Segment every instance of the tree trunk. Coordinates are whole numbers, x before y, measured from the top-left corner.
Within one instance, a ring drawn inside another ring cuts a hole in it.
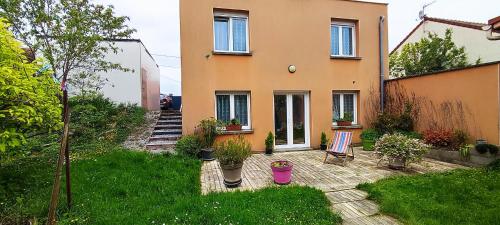
[[[49,208],[47,224],[52,225],[56,224],[56,212],[59,195],[60,190],[61,176],[61,172],[63,164],[64,159],[66,158],[66,164],[67,188],[70,187],[69,172],[69,151],[68,144],[69,122],[70,118],[69,116],[68,95],[67,90],[63,87],[63,96],[62,100],[63,106],[63,117],[64,125],[63,132],[59,154],[54,177],[54,181]],[[71,203],[71,196],[70,189],[67,189],[68,199],[68,205],[72,204]],[[63,86],[64,86],[65,82],[63,82]]]

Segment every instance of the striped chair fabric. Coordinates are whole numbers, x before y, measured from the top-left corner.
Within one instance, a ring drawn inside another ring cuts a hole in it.
[[[336,132],[334,136],[334,138],[330,147],[328,150],[330,152],[338,154],[346,154],[349,147],[351,143],[352,139],[352,132]]]

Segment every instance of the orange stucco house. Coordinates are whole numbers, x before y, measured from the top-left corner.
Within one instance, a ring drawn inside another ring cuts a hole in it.
[[[241,133],[251,142],[254,151],[263,151],[265,138],[268,132],[275,134],[275,149],[280,150],[308,149],[320,147],[320,133],[325,132],[331,138],[335,130],[350,130],[354,132],[354,142],[359,142],[359,135],[363,127],[368,125],[368,114],[373,111],[373,99],[378,100],[381,82],[388,70],[387,55],[387,4],[338,0],[251,0],[180,0],[180,7],[182,68],[183,134],[191,134],[200,120],[210,117],[225,121],[236,118],[243,124],[243,131],[225,133],[222,138]],[[342,118],[348,114],[353,114],[352,126],[338,127],[333,118]]]

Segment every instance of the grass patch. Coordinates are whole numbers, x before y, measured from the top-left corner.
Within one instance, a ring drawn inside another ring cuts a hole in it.
[[[382,212],[395,216],[407,224],[497,224],[500,220],[500,170],[472,169],[466,170],[455,170],[450,172],[429,174],[413,176],[402,176],[389,178],[370,184],[360,184],[358,188],[368,192],[370,198],[380,203]]]
[[[58,212],[60,224],[287,224],[335,224],[340,222],[340,217],[330,211],[328,201],[322,192],[316,189],[304,187],[269,188],[254,192],[219,193],[202,196],[199,181],[201,164],[199,160],[178,156],[164,156],[116,149],[91,158],[79,160],[73,163],[73,189],[74,207],[69,211],[65,206],[64,193],[61,197]],[[32,175],[25,178],[30,182],[20,184],[25,188],[8,191],[24,196],[22,203],[17,204],[15,199],[7,204],[9,209],[3,207],[2,216],[10,216],[10,223],[21,223],[27,219],[38,218],[39,223],[45,222],[52,181],[52,169],[48,169],[44,166],[52,163],[42,163],[37,166],[29,167],[19,167],[18,175],[31,171]],[[20,179],[21,175],[8,178],[12,181]],[[3,169],[2,178],[9,176]],[[10,196],[2,196],[2,201]]]
[[[321,191],[312,188],[298,187],[269,188],[254,192],[242,192],[211,194],[206,196],[201,195],[200,177],[201,161],[183,156],[153,155],[142,152],[135,152],[118,147],[124,141],[132,129],[144,120],[144,110],[136,106],[116,105],[101,96],[71,98],[72,114],[71,129],[73,134],[70,140],[72,165],[72,178],[73,206],[70,210],[66,208],[65,183],[63,178],[57,216],[60,224],[94,224],[99,225],[118,224],[122,225],[133,224],[284,224],[340,224],[340,217],[330,211],[328,200]],[[24,154],[17,157],[12,157],[7,161],[0,161],[0,224],[27,224],[28,220],[35,224],[45,224],[57,157],[59,135],[55,133],[30,139]]]

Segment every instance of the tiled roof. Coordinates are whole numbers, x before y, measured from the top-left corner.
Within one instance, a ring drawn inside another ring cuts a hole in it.
[[[390,54],[391,54],[403,44],[425,21],[429,21],[446,24],[451,25],[464,27],[472,29],[482,30],[482,26],[486,26],[489,24],[482,23],[465,21],[457,20],[445,19],[441,18],[429,17],[425,16],[423,20],[402,40],[391,52]]]

